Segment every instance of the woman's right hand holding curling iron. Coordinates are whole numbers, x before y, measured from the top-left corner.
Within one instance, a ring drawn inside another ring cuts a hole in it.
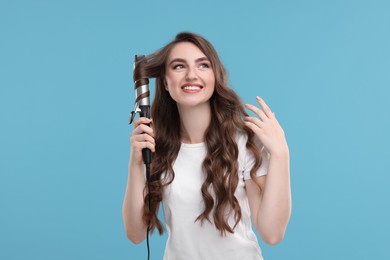
[[[145,117],[140,117],[134,121],[134,129],[130,136],[131,153],[130,154],[130,163],[134,163],[139,165],[143,164],[142,149],[147,148],[154,152],[155,152],[155,144],[154,133],[153,128],[147,125],[152,123],[152,120]]]

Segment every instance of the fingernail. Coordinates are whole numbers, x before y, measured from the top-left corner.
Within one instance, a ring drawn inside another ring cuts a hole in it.
[[[258,100],[260,100],[262,99],[258,96],[256,96],[257,101]]]

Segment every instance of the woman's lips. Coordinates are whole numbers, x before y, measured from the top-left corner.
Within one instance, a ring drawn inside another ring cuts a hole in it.
[[[186,92],[196,92],[200,91],[203,87],[202,85],[196,84],[184,84],[181,88]]]

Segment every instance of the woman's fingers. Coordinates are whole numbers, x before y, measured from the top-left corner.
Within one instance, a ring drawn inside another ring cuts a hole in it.
[[[134,128],[137,128],[139,125],[144,124],[150,124],[152,121],[153,120],[145,117],[139,117],[141,118],[136,118],[138,119],[134,120]]]
[[[246,121],[244,122],[246,126],[247,126],[256,134],[257,134],[261,131],[260,127],[255,124],[254,123],[249,121]]]
[[[153,152],[155,152],[155,145],[153,143],[145,141],[142,141],[140,142],[137,141],[133,143],[133,147],[138,151],[142,151],[142,149],[147,148],[151,150]]]
[[[134,129],[133,134],[136,134],[147,133],[152,136],[154,136],[154,133],[152,127],[148,126],[152,123],[152,119],[151,119],[144,117],[140,117],[134,121]]]
[[[134,130],[132,134],[132,135],[136,135],[144,133],[146,133],[154,137],[154,132],[152,128],[151,127],[144,124],[141,124],[137,126]]]
[[[144,134],[135,135],[132,137],[134,141],[139,142],[149,142],[154,145],[155,145],[155,141],[153,137],[146,133],[142,133]]]
[[[250,110],[256,114],[262,121],[267,121],[265,120],[269,119],[267,115],[262,110],[255,106],[251,104],[246,104],[245,106]]]
[[[145,148],[149,148],[153,153],[155,150],[155,144],[154,133],[153,129],[149,126],[146,124],[151,124],[152,120],[144,117],[140,117],[134,121],[134,125],[135,129],[133,131],[130,136],[130,138],[132,150],[135,150],[139,152]]]
[[[134,120],[134,129],[130,135],[131,156],[130,160],[131,160],[137,163],[142,163],[142,155],[141,151],[145,148],[149,149],[153,152],[155,152],[155,143],[153,127],[149,126],[152,122],[152,120],[144,117],[141,117]]]
[[[260,128],[262,127],[264,123],[259,119],[254,117],[246,116],[248,117],[245,117],[246,122],[250,122],[251,123],[255,126],[259,127]]]
[[[269,107],[265,102],[265,101],[258,96],[256,96],[256,99],[258,103],[261,107],[261,109],[251,104],[246,104],[245,106],[257,115],[263,122],[269,119],[275,119],[275,115]]]
[[[140,151],[145,148],[149,148],[150,150],[154,152],[155,150],[155,142],[154,138],[149,135],[145,133],[144,134],[134,135],[131,136],[131,148],[136,150],[139,151]]]
[[[256,99],[259,104],[267,117],[269,118],[273,118],[274,116],[274,114],[268,106],[263,99],[258,96],[256,96]]]

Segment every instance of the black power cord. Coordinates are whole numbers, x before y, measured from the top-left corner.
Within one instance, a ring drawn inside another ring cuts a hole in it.
[[[150,186],[150,163],[147,163],[145,164],[146,168],[146,176],[148,188],[148,202],[149,212],[151,215],[151,203]],[[148,258],[146,259],[150,260],[150,254],[149,239],[150,223],[147,228],[147,232],[146,236],[147,242],[147,246]]]

